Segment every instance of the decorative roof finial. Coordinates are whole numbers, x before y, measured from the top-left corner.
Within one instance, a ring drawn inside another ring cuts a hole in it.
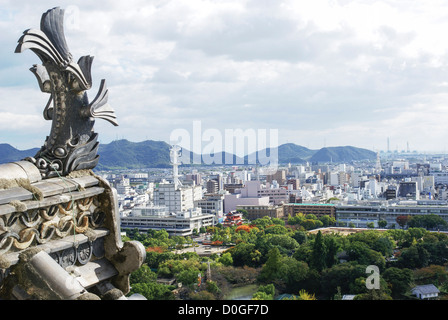
[[[108,121],[118,127],[114,110],[108,105],[108,92],[105,81],[101,80],[99,91],[93,101],[89,102],[86,91],[90,89],[92,84],[91,72],[92,56],[82,56],[77,63],[72,60],[72,56],[67,46],[63,28],[64,10],[56,7],[43,14],[41,19],[40,30],[34,29],[27,29],[19,40],[15,52],[19,53],[27,49],[31,50],[42,60],[42,65],[35,65],[30,69],[36,77],[41,91],[51,95],[43,113],[44,119],[52,121],[51,131],[40,151],[34,157],[25,159],[36,165],[43,178],[66,175],[72,171],[84,169],[92,169],[97,165],[99,158],[97,154],[98,146],[97,138],[98,134],[93,131],[94,118],[100,118]]]

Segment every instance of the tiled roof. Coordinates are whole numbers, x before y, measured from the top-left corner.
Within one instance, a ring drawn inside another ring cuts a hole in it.
[[[426,284],[428,285],[423,285],[417,286],[412,289],[412,292],[418,291],[419,292],[422,294],[440,293],[438,292],[440,292],[437,287],[432,284]]]

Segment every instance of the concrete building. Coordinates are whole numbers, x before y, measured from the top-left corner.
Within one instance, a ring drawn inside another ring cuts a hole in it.
[[[270,183],[271,183],[275,180],[276,181],[281,185],[285,184],[286,182],[286,170],[277,170],[276,172],[272,174],[268,174],[266,177],[266,181]]]
[[[260,181],[247,181],[242,189],[235,190],[239,193],[226,195],[224,201],[224,206],[225,212],[235,210],[237,205],[267,205],[270,203],[274,205],[279,205],[283,203],[289,203],[289,196],[291,192],[286,188],[282,188],[271,186],[271,184],[267,182],[264,186]]]
[[[237,210],[239,209],[246,210],[248,214],[246,219],[253,220],[267,216],[273,218],[281,218],[285,215],[284,214],[282,206],[268,205],[238,205]]]
[[[268,196],[262,197],[245,197],[241,195],[243,194],[225,194],[224,199],[224,212],[227,213],[233,211],[235,211],[238,205],[269,205],[269,198]]]
[[[283,203],[288,203],[289,201],[289,195],[290,193],[288,189],[282,188],[270,188],[268,184],[265,188],[260,188],[257,193],[259,197],[269,197],[269,201],[275,205],[279,205]]]
[[[368,223],[373,222],[376,228],[378,225],[378,220],[386,220],[387,224],[387,227],[393,227],[400,228],[396,221],[396,217],[404,215],[409,216],[417,215],[436,214],[448,222],[448,207],[445,202],[439,201],[402,201],[397,202],[379,201],[375,202],[368,202],[350,205],[335,205],[335,212],[337,221],[345,223],[345,224],[352,223],[357,227],[367,227]]]
[[[317,204],[295,203],[291,203],[283,205],[284,216],[287,217],[290,215],[292,217],[299,213],[316,215],[318,217],[325,215],[335,216],[335,204]]]
[[[207,193],[213,193],[211,194],[218,193],[219,189],[219,184],[217,180],[208,180],[206,184],[206,187]]]
[[[434,183],[435,185],[440,184],[444,184],[448,185],[448,172],[444,171],[440,172],[430,172],[430,176],[434,177]]]
[[[420,198],[420,194],[418,186],[417,181],[410,181],[410,179],[406,181],[401,181],[399,184],[397,192],[397,197],[402,198],[417,200],[421,199]]]
[[[288,179],[287,181],[287,185],[292,185],[292,189],[295,190],[299,190],[300,188],[300,180],[298,179],[294,178],[292,179]]]
[[[191,173],[193,174],[188,174],[185,176],[185,180],[190,180],[194,181],[194,184],[197,185],[201,185],[202,183],[202,175],[199,173]]]
[[[236,190],[243,188],[245,186],[241,183],[236,184],[234,183],[229,183],[224,185],[224,190],[228,191],[230,193],[236,193]]]
[[[128,195],[131,189],[130,182],[129,178],[125,178],[123,176],[119,182],[118,182],[116,186],[117,192],[120,195]]]
[[[167,207],[168,211],[176,213],[181,211],[185,211],[194,208],[194,201],[202,199],[202,186],[185,186],[179,185],[176,189],[176,185],[172,183],[163,182],[158,184],[154,190],[153,196],[154,198],[154,206],[163,206]]]
[[[193,229],[199,230],[199,228],[213,225],[215,217],[213,214],[203,214],[201,208],[192,208],[175,214],[167,212],[167,207],[161,206],[151,206],[147,207],[143,206],[141,207],[135,207],[129,216],[121,218],[121,227],[132,229],[137,228],[142,231],[150,229],[159,230],[164,229],[171,235],[187,236],[192,235]]]
[[[195,206],[202,209],[202,214],[210,214],[215,216],[215,221],[222,223],[224,210],[224,194],[218,194],[205,194],[203,199],[197,200],[195,202]]]

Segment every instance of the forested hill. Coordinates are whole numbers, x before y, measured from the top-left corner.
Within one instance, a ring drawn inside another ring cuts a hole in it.
[[[157,168],[170,167],[170,145],[163,141],[158,141],[148,140],[140,142],[132,142],[124,139],[113,141],[107,144],[100,144],[98,152],[100,156],[99,163],[96,170],[120,169]],[[278,162],[281,164],[299,164],[307,162],[316,162],[320,163],[331,162],[335,163],[340,162],[347,162],[361,160],[374,160],[377,154],[369,150],[350,146],[336,147],[328,147],[317,150],[313,150],[291,143],[280,145],[276,150],[263,150],[256,154],[262,156],[262,155],[271,156],[276,151],[278,156]],[[25,150],[19,150],[8,144],[0,144],[0,163],[12,162],[20,160],[28,156],[34,156],[39,149],[37,148]],[[221,157],[222,163],[229,164],[233,163],[226,163],[224,153],[218,153],[214,156]],[[247,155],[244,159],[244,164],[253,164],[248,162],[249,157]],[[242,161],[238,161],[234,155],[234,164],[241,164]]]

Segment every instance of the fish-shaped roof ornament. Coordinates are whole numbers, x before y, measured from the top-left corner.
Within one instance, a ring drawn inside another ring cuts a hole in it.
[[[95,98],[89,102],[86,91],[90,89],[92,85],[91,68],[93,57],[88,55],[82,57],[75,63],[67,45],[63,28],[64,10],[56,7],[43,14],[41,19],[40,30],[34,29],[25,30],[17,45],[15,52],[20,53],[27,49],[32,50],[42,61],[42,65],[35,65],[30,69],[36,77],[41,91],[50,94],[50,98],[43,112],[44,119],[52,121],[51,131],[44,144],[34,157],[30,157],[26,159],[36,165],[43,178],[48,178],[66,175],[73,171],[84,169],[92,169],[97,165],[99,158],[97,154],[98,146],[97,138],[98,134],[93,131],[95,118],[103,119],[118,127],[115,113],[108,103],[108,90],[104,79],[100,82],[99,90]]]

